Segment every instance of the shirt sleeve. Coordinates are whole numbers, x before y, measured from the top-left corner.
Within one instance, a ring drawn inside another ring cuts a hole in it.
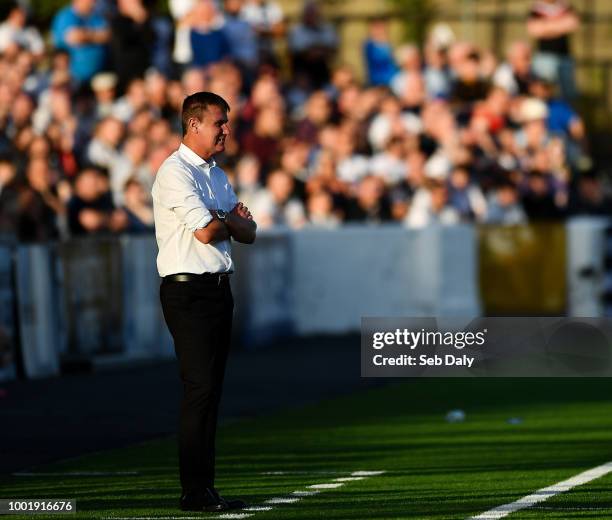
[[[228,180],[227,185],[228,193],[229,207],[229,211],[230,211],[237,205],[239,201],[237,196],[233,188],[229,182]]]
[[[193,178],[187,173],[177,168],[163,169],[158,173],[156,181],[157,188],[155,193],[157,201],[162,206],[174,212],[178,219],[192,232],[205,227],[212,221],[212,215],[200,197],[198,190]]]
[[[107,29],[110,27],[105,17],[101,16],[94,16],[90,19],[89,24],[90,28],[99,30],[102,29]]]
[[[67,50],[68,46],[65,40],[65,33],[74,25],[75,21],[68,11],[62,10],[57,14],[53,20],[51,30],[53,43],[56,48]]]

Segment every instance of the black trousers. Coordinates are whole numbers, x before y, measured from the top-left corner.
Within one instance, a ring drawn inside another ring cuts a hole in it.
[[[160,289],[160,298],[165,319],[173,338],[183,386],[183,395],[180,410],[179,433],[179,469],[183,494],[214,487],[215,465],[215,440],[218,412],[226,364],[230,346],[233,309],[233,299],[228,278],[219,282],[217,278],[211,277],[195,281],[171,281],[163,280]]]

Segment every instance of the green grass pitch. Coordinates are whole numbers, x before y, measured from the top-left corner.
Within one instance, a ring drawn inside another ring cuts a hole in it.
[[[348,482],[336,489],[327,489],[294,503],[274,505],[272,510],[253,513],[252,519],[465,519],[612,460],[612,405],[608,379],[419,379],[406,381],[266,417],[228,422],[219,428],[217,486],[224,496],[241,498],[256,506],[274,497],[286,497],[313,484],[328,483],[357,471],[386,471],[381,475]],[[32,470],[47,473],[86,472],[138,472],[134,475],[9,477],[0,481],[0,498],[72,498],[77,500],[77,515],[55,515],[51,518],[172,517],[197,516],[214,519],[215,515],[179,512],[175,439],[163,439],[123,449],[91,455]],[[610,474],[528,509],[511,514],[510,519],[612,518],[612,478]],[[463,423],[446,423],[446,411],[460,407],[468,415]],[[521,417],[520,424],[508,424],[509,417]]]

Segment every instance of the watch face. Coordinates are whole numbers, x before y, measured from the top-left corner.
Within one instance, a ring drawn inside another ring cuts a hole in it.
[[[225,220],[226,216],[226,212],[223,210],[219,209],[217,212],[218,218],[221,220]]]

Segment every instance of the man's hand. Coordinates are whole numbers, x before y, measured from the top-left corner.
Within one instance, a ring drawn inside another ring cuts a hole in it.
[[[88,30],[84,28],[75,27],[75,28],[70,29],[67,33],[65,37],[66,42],[71,45],[83,45],[88,42]]]
[[[249,244],[253,243],[256,237],[256,232],[257,226],[248,208],[239,202],[228,214],[225,222],[229,230],[232,237],[235,240],[242,243]]]
[[[252,215],[248,209],[242,202],[238,202],[238,204],[234,207],[230,213],[249,220],[253,220],[253,219]]]
[[[210,244],[228,239],[231,235],[227,225],[218,218],[217,210],[209,210],[214,219],[205,227],[198,229],[193,233],[196,239],[205,244]]]

